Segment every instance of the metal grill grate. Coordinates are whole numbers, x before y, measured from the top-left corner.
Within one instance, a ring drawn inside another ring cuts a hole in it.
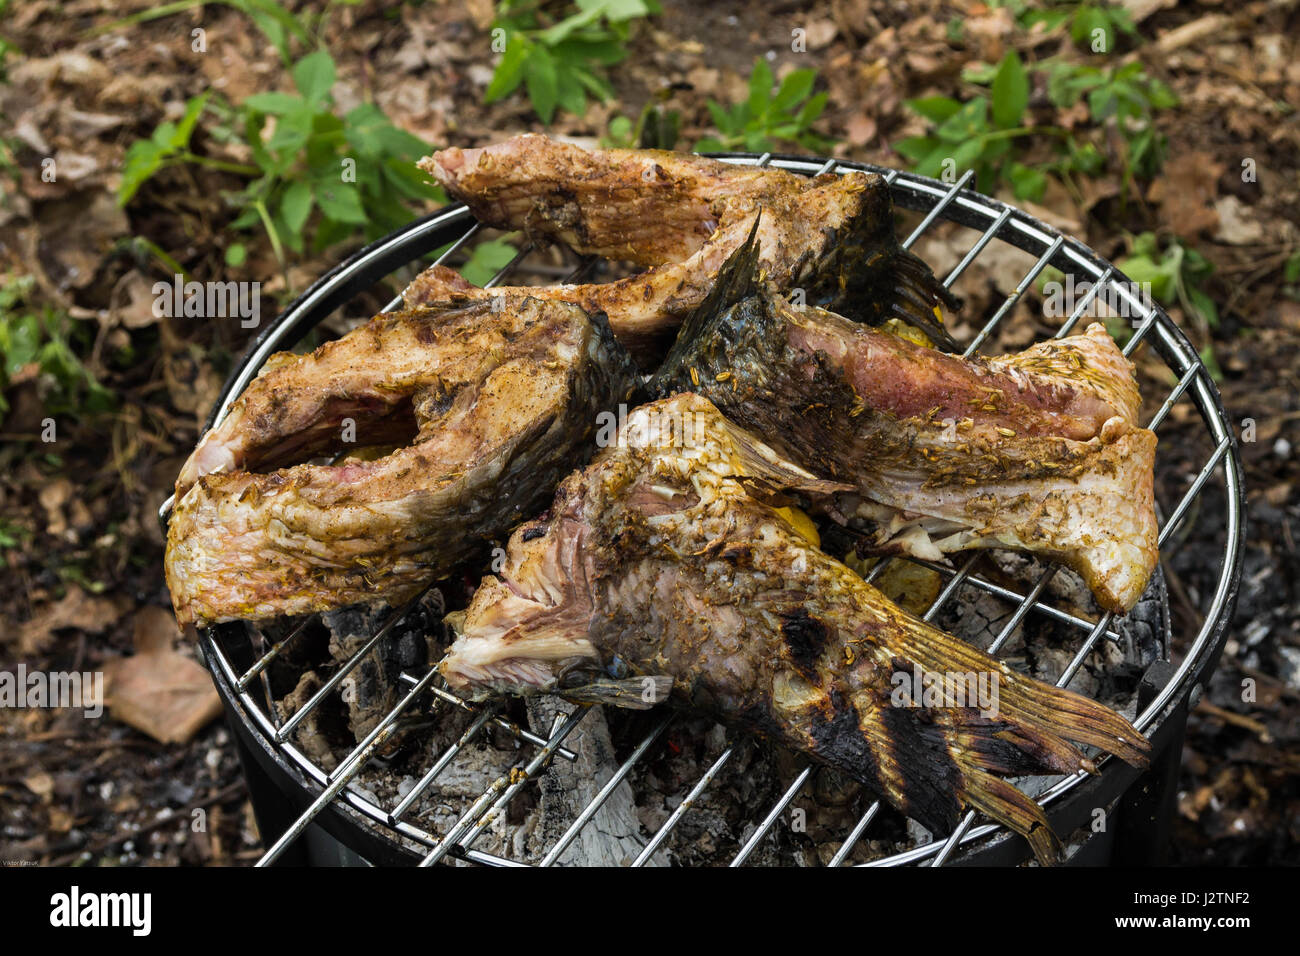
[[[447,857],[498,866],[521,863],[473,848],[484,822],[505,808],[518,791],[534,782],[552,758],[573,759],[563,742],[590,711],[579,707],[543,738],[502,718],[493,705],[467,705],[441,687],[435,670],[402,674],[404,696],[332,771],[325,771],[291,742],[292,733],[421,599],[417,598],[389,613],[381,628],[282,724],[272,702],[266,667],[303,633],[306,622],[268,649],[259,629],[248,627],[265,652],[244,673],[236,673],[228,646],[229,624],[203,633],[202,644],[215,678],[237,701],[237,708],[268,747],[289,759],[315,799],[258,862],[271,864],[329,806],[391,838],[403,837],[426,849],[421,865],[432,865]],[[1220,647],[1235,598],[1240,562],[1242,489],[1233,436],[1211,380],[1191,344],[1159,307],[1146,307],[1124,284],[1128,279],[1084,246],[1011,206],[965,189],[970,171],[954,184],[862,164],[761,155],[720,156],[739,165],[768,165],[808,175],[856,170],[882,174],[899,206],[925,213],[903,244],[908,248],[937,221],[952,221],[977,231],[978,238],[942,282],[950,288],[994,239],[1012,244],[1038,258],[963,352],[974,355],[1048,265],[1093,285],[1055,335],[1070,333],[1103,287],[1143,317],[1123,349],[1126,355],[1147,340],[1178,382],[1147,426],[1156,431],[1177,402],[1189,397],[1199,412],[1215,449],[1160,526],[1159,541],[1162,549],[1212,477],[1223,485],[1225,503],[1224,550],[1217,585],[1202,609],[1205,619],[1175,674],[1136,717],[1134,724],[1145,733],[1199,681]],[[375,281],[461,233],[437,261],[443,262],[480,233],[480,225],[459,205],[426,218],[366,249],[320,280],[262,334],[244,364],[233,374],[211,422],[218,421],[272,352],[293,346],[317,322]],[[395,806],[382,807],[349,785],[394,733],[400,717],[427,693],[437,706],[471,710],[476,717]],[[1082,642],[1056,683],[1065,687],[1100,641],[1117,639],[1109,612],[1093,623],[1041,600],[1057,566],[1048,566],[1024,595],[972,573],[979,552],[974,552],[955,568],[909,558],[884,559],[874,566],[867,580],[877,580],[891,561],[911,560],[944,576],[943,588],[924,616],[928,621],[965,589],[979,590],[1016,606],[989,650],[997,655],[1029,612],[1046,615],[1080,633]],[[517,737],[528,755],[468,804],[447,832],[431,833],[406,819],[412,806],[464,747],[491,725]],[[542,866],[554,865],[610,795],[653,747],[676,716],[670,712],[657,722],[540,861]],[[960,845],[982,840],[1001,830],[996,824],[976,825],[971,811],[949,837],[874,861],[870,864],[946,863]],[[737,751],[729,745],[698,778],[685,798],[648,841],[632,866],[647,863]],[[813,765],[805,764],[732,858],[733,867],[745,863],[813,774]],[[847,833],[829,865],[840,866],[867,832],[882,806],[876,801]],[[1081,772],[1061,778],[1036,799],[1046,808],[1087,777]],[[489,284],[501,283],[530,250],[527,246]],[[566,281],[574,281],[593,264],[587,258]]]

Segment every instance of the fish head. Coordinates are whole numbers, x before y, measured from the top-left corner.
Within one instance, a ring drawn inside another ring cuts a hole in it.
[[[586,583],[590,573],[590,550],[583,547],[589,531],[571,487],[582,477],[578,473],[563,483],[551,514],[521,526],[511,537],[504,562],[496,574],[485,577],[466,610],[448,616],[447,621],[456,638],[438,667],[452,690],[468,698],[482,699],[495,694],[524,695],[554,691],[562,674],[580,664],[597,662],[598,654],[586,635],[593,604]]]

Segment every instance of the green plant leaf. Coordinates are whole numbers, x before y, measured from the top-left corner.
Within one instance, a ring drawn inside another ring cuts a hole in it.
[[[266,147],[269,151],[285,153],[291,163],[295,154],[306,145],[312,134],[313,117],[310,113],[299,112],[284,115],[280,117],[271,136],[266,142]]]
[[[282,115],[297,112],[304,108],[304,101],[301,97],[286,93],[274,91],[254,94],[245,99],[242,105],[246,108],[273,115]]]
[[[587,8],[567,17],[548,29],[538,34],[537,39],[546,46],[553,46],[562,42],[575,32],[600,20],[605,11],[606,3],[595,3],[587,6]]]
[[[355,185],[344,183],[334,183],[325,188],[319,181],[316,185],[315,195],[316,203],[320,208],[323,215],[338,222],[354,224],[362,224],[366,222],[366,215],[360,199],[359,192]]]
[[[1008,172],[1012,185],[1013,192],[1017,199],[1039,202],[1042,198],[1047,184],[1047,177],[1043,171],[1029,167],[1017,162],[1011,162],[1008,167]]]
[[[1300,251],[1292,253],[1286,261],[1284,267],[1284,280],[1289,283],[1294,283],[1300,280]]]
[[[177,126],[171,145],[178,149],[188,146],[194,129],[211,95],[209,91],[189,99],[185,113]]]
[[[977,63],[963,70],[961,76],[964,81],[979,85],[987,85],[991,83],[997,73],[997,67],[991,64],[983,63]]]
[[[517,253],[516,248],[500,239],[480,243],[472,250],[469,260],[459,271],[464,278],[475,285],[482,286],[487,282],[499,271],[511,262]]]
[[[1000,129],[1011,129],[1019,126],[1028,102],[1029,90],[1028,79],[1018,53],[1011,49],[1003,58],[994,77],[991,89],[993,120]]]
[[[755,60],[750,79],[749,88],[748,107],[751,115],[760,115],[766,111],[771,101],[771,93],[773,82],[772,71],[765,58],[760,57]]]
[[[529,59],[524,70],[525,83],[529,97],[535,111],[544,124],[549,125],[553,118],[559,94],[559,87],[556,62],[545,47],[538,45]]]
[[[299,180],[290,184],[286,189],[280,203],[280,211],[289,234],[300,234],[310,214],[313,203],[312,188],[308,182]]]
[[[1196,310],[1209,328],[1213,329],[1218,328],[1220,323],[1218,310],[1216,304],[1203,290],[1196,288],[1187,288],[1187,294],[1190,305]]]
[[[818,118],[824,110],[828,100],[829,94],[824,91],[813,96],[805,103],[796,116],[796,123],[802,127],[806,127]]]
[[[802,102],[810,95],[817,75],[815,70],[805,68],[795,70],[788,74],[782,82],[775,97],[772,101],[771,108],[772,112],[787,112],[797,104]]]
[[[934,96],[922,98],[905,100],[906,106],[925,118],[936,124],[944,122],[961,109],[962,103],[952,98],[944,96]]]
[[[288,37],[292,35],[304,44],[311,44],[311,37],[297,17],[275,0],[225,0],[231,5],[243,10],[274,45],[287,65],[290,61],[290,53],[288,45]]]
[[[523,80],[524,66],[534,45],[523,34],[507,32],[506,47],[484,94],[484,104],[490,104],[512,93]]]
[[[915,161],[929,155],[939,146],[940,142],[935,136],[917,136],[906,138],[892,145],[893,150],[903,156]]]
[[[661,12],[658,3],[652,2],[648,3],[643,0],[577,0],[577,5],[581,8],[586,9],[592,7],[600,8],[611,21],[618,22],[644,17]]]
[[[151,140],[143,139],[135,142],[129,147],[124,159],[122,176],[118,189],[118,204],[123,207],[132,199],[142,184],[155,174],[162,164],[166,150]]]
[[[988,131],[988,118],[989,100],[981,97],[972,100],[965,104],[947,120],[936,128],[935,135],[948,142],[961,143],[980,136]]]
[[[1134,282],[1140,285],[1149,283],[1152,297],[1165,304],[1170,304],[1174,297],[1174,274],[1165,263],[1158,262],[1146,254],[1140,254],[1124,258],[1116,263],[1117,267]]]
[[[293,68],[292,73],[295,85],[306,101],[314,105],[324,101],[335,81],[336,71],[333,59],[328,52],[322,49],[309,54],[297,62]]]
[[[582,116],[586,110],[587,100],[584,87],[573,71],[565,69],[558,72],[557,79],[557,102],[559,107],[576,116]]]

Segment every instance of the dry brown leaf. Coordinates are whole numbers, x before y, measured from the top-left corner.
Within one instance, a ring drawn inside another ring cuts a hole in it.
[[[124,611],[123,601],[91,594],[76,585],[71,585],[63,599],[44,608],[20,627],[18,638],[18,652],[21,657],[32,657],[49,647],[53,640],[55,631],[63,629],[76,629],[91,633],[100,633],[114,623]]]
[[[153,283],[140,273],[133,270],[119,284],[114,300],[123,303],[113,311],[113,318],[123,326],[132,330],[147,327],[158,322],[159,318],[154,311],[156,297],[152,290]]]
[[[1283,299],[1278,302],[1277,312],[1280,324],[1285,329],[1289,329],[1296,332],[1300,332],[1300,303],[1287,299]]]
[[[810,51],[814,51],[823,49],[831,44],[839,32],[835,23],[829,19],[820,19],[809,22],[805,27],[807,47]]]
[[[848,141],[851,145],[860,147],[869,144],[877,135],[877,124],[874,118],[864,113],[857,113],[846,122],[846,132]]]
[[[42,487],[38,495],[38,500],[46,513],[47,531],[50,535],[61,536],[68,528],[68,524],[62,508],[72,496],[73,488],[71,481],[66,478],[60,478]]]
[[[22,779],[24,784],[33,794],[43,798],[47,797],[52,793],[54,786],[53,778],[49,774],[42,771],[38,771]]]
[[[486,30],[491,27],[496,17],[495,6],[492,0],[465,0],[464,8],[477,28],[481,30]]]
[[[1121,5],[1129,14],[1134,23],[1140,23],[1159,10],[1177,6],[1178,0],[1121,0]]]
[[[1221,34],[1233,22],[1229,16],[1218,14],[1212,14],[1184,24],[1161,35],[1155,45],[1160,52],[1167,53],[1196,43],[1205,38]]]
[[[181,632],[171,611],[154,605],[146,605],[139,608],[134,617],[133,643],[136,653],[156,653],[170,651],[181,636]]]
[[[148,651],[109,661],[104,665],[107,702],[111,716],[164,743],[184,743],[193,737],[195,733],[221,713],[220,700],[208,674],[198,663],[169,649],[156,647]]]
[[[91,283],[102,259],[117,238],[127,234],[130,228],[126,215],[109,192],[97,189],[89,198],[84,194],[75,194],[48,203],[43,207],[40,225],[39,253],[43,256],[46,273],[62,288],[83,288]]]
[[[1178,235],[1192,239],[1203,231],[1214,229],[1218,224],[1218,215],[1213,205],[1217,192],[1217,181],[1226,168],[1210,154],[1202,151],[1189,151],[1171,158],[1165,165],[1162,175],[1154,180],[1148,191],[1148,201],[1161,204],[1165,219],[1170,229]]]
[[[1018,203],[1022,209],[1066,234],[1080,234],[1083,230],[1083,215],[1076,205],[1068,190],[1055,177],[1048,177],[1048,183],[1040,204],[1024,200],[1017,200],[1011,195],[999,196],[1013,206]]]
[[[56,804],[48,808],[48,825],[50,832],[58,834],[66,833],[71,830],[74,823],[73,817],[64,809]]]
[[[110,80],[112,75],[105,65],[82,51],[69,50],[51,57],[30,59],[22,63],[11,71],[10,78],[15,84],[36,83],[57,83],[73,86],[100,88]]]

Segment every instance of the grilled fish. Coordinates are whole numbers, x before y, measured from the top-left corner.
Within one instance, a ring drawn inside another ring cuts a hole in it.
[[[166,576],[179,622],[198,624],[306,613],[362,602],[403,601],[544,505],[560,479],[583,460],[601,411],[629,399],[635,384],[634,368],[603,319],[568,303],[524,298],[499,311],[486,302],[455,309],[388,313],[303,357],[284,352],[272,357],[220,424],[205,436],[180,473],[167,539]],[[308,459],[362,446],[389,446],[333,464],[312,464]]]
[[[683,394],[635,409],[591,465],[564,480],[548,515],[515,531],[499,576],[486,576],[467,609],[447,617],[457,637],[439,667],[451,687],[466,697],[542,693],[644,707],[666,699],[785,745],[856,779],[936,833],[954,828],[963,808],[976,808],[1026,836],[1040,860],[1054,859],[1059,846],[1039,806],[998,775],[1095,769],[1070,741],[1101,748],[1139,767],[1146,763],[1149,744],[1125,719],[1092,700],[1036,681],[902,611],[849,568],[820,551],[784,508],[785,492],[824,498],[845,486],[816,478],[725,418],[705,398]],[[993,686],[992,702],[964,694],[965,679]]]
[[[895,316],[923,329],[935,341],[952,344],[935,311],[940,304],[956,305],[922,261],[899,247],[894,232],[890,191],[881,176],[859,173],[804,178],[781,170],[742,167],[694,155],[652,150],[588,150],[528,133],[486,148],[442,150],[419,164],[488,226],[524,231],[531,241],[559,241],[580,253],[633,262],[646,272],[610,283],[481,289],[468,284],[451,268],[436,265],[420,275],[403,294],[408,307],[442,301],[530,295],[563,299],[607,314],[619,340],[645,361],[657,357],[683,317],[705,297],[719,268],[750,233],[760,208],[765,211],[758,231],[759,259],[770,280],[781,289],[799,288],[809,303],[832,307],[858,320],[880,322]]]
[[[854,485],[855,494],[838,498],[831,510],[860,530],[866,548],[940,561],[950,552],[979,547],[1007,547],[1054,557],[1080,574],[1103,608],[1129,610],[1140,597],[1158,558],[1153,476],[1156,435],[1137,424],[1140,400],[1132,367],[1099,323],[1078,335],[1041,343],[1010,357],[959,359],[821,309],[796,306],[753,281],[753,244],[739,249],[724,271],[711,300],[692,315],[655,380],[657,394],[692,390],[712,400],[731,420],[768,439],[780,453],[828,478]]]

